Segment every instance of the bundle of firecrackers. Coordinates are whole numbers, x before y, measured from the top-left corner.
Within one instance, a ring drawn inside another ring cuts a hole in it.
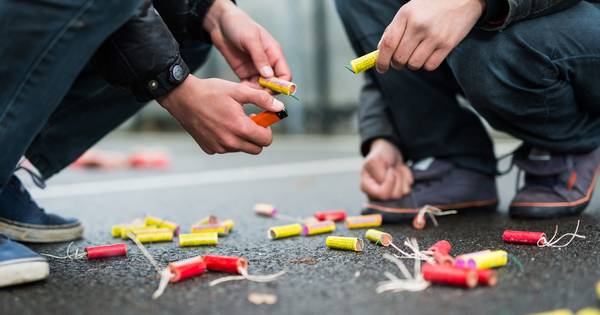
[[[234,221],[229,219],[221,221],[216,217],[211,215],[193,224],[189,233],[180,233],[180,226],[174,222],[151,216],[147,216],[142,220],[138,219],[130,223],[114,225],[111,229],[111,233],[113,237],[118,237],[126,239],[134,238],[141,243],[170,242],[177,236],[178,240],[179,247],[199,246],[217,246],[219,238],[229,235],[235,226]]]

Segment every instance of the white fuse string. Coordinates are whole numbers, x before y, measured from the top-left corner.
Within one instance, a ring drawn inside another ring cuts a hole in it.
[[[555,231],[553,236],[548,240],[544,235],[538,240],[537,245],[539,247],[547,247],[560,248],[568,246],[575,238],[587,239],[584,235],[577,234],[579,229],[580,221],[578,220],[574,233],[566,233],[561,236],[556,238],[558,231],[558,225],[555,226]],[[564,244],[560,245],[556,245],[564,238],[570,236],[572,237]]]

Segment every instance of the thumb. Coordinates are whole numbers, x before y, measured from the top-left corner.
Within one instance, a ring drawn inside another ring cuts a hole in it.
[[[274,77],[274,71],[271,66],[267,55],[263,46],[263,42],[261,38],[260,33],[255,36],[250,36],[251,39],[246,41],[244,45],[252,60],[256,68],[260,75],[266,78]]]
[[[285,109],[285,107],[283,103],[275,98],[267,92],[263,90],[254,89],[243,85],[239,85],[239,90],[235,98],[236,101],[242,104],[249,103],[254,104],[259,107],[265,110],[272,112],[279,112]]]

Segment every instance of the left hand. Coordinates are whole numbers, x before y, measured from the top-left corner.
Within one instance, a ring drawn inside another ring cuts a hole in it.
[[[279,44],[269,33],[229,0],[216,0],[210,9],[204,21],[204,28],[208,31],[215,46],[219,50],[242,83],[253,87],[260,88],[257,81],[259,76],[274,77],[289,81],[291,80],[291,72]]]
[[[413,70],[424,68],[429,71],[435,71],[447,56],[469,33],[483,13],[485,8],[485,0],[411,0],[400,8],[390,25],[386,29],[378,45],[380,50],[376,66],[377,71],[382,73],[387,71],[390,66],[398,70],[406,66]]]

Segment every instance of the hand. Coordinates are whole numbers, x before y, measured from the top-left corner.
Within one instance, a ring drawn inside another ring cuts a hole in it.
[[[429,71],[435,70],[444,60],[451,51],[466,37],[483,13],[485,8],[485,0],[412,0],[401,7],[391,23],[386,29],[380,41],[379,46],[380,51],[376,66],[377,70],[382,73],[387,71],[390,66],[398,70],[406,66],[413,70],[424,68]]]
[[[410,193],[413,182],[413,177],[411,171],[404,163],[402,155],[396,146],[388,141],[383,139],[376,139],[371,145],[370,151],[363,164],[361,175],[361,188],[367,195],[370,199],[381,200],[385,200],[398,199],[409,193]]]
[[[259,89],[258,76],[269,78],[274,76],[287,81],[291,81],[291,73],[279,44],[265,29],[254,21],[245,13],[228,0],[216,0],[210,9],[204,21],[204,28],[208,31],[215,46],[222,54],[232,69],[243,83]]]
[[[254,123],[245,113],[243,109],[243,104],[252,103],[268,111],[277,112],[284,109],[283,103],[275,99],[265,91],[255,89],[239,84],[218,79],[209,79],[201,80],[190,74],[184,82],[159,101],[181,124],[207,154],[234,152],[240,151],[252,154],[259,154],[263,148],[271,144],[272,140],[272,133],[270,128],[263,128]]]

